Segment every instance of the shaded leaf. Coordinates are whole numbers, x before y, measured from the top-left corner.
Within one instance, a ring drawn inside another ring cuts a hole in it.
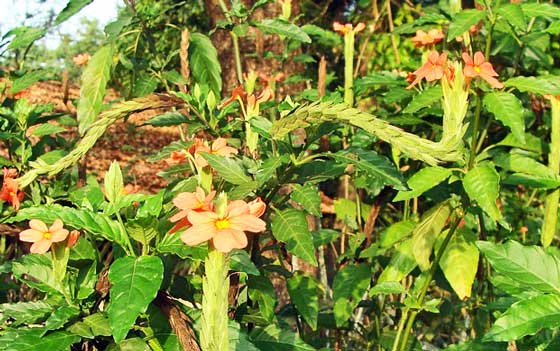
[[[454,17],[450,24],[447,34],[447,41],[449,42],[460,36],[470,28],[471,26],[476,24],[480,21],[486,17],[486,12],[474,9],[469,9],[458,12]]]
[[[477,248],[474,243],[476,239],[475,235],[462,227],[452,237],[440,260],[439,265],[451,286],[461,300],[471,296],[471,289],[478,269],[479,253]]]
[[[347,323],[354,309],[358,305],[369,286],[372,274],[371,267],[367,264],[363,263],[361,264],[350,264],[339,270],[335,276],[333,283],[333,296],[334,304],[333,308],[336,324],[339,327]]]
[[[240,185],[251,182],[253,180],[248,176],[246,175],[245,171],[241,165],[233,159],[228,157],[210,153],[204,152],[199,153],[208,163],[222,178],[228,182],[233,184]]]
[[[428,107],[432,105],[436,102],[442,100],[442,91],[441,87],[436,85],[428,88],[413,97],[412,101],[410,102],[402,112],[406,114],[411,114],[416,112],[424,108]]]
[[[307,184],[303,186],[296,184],[293,187],[292,193],[290,194],[290,198],[302,206],[304,210],[313,215],[319,217],[321,216],[321,200],[318,189],[315,185],[311,184]]]
[[[254,25],[265,33],[270,34],[278,34],[287,37],[287,38],[305,43],[311,43],[311,38],[301,28],[296,25],[282,19],[278,18],[272,19],[265,19],[259,22]]]
[[[468,195],[471,200],[476,201],[479,206],[494,220],[498,221],[503,217],[496,203],[499,193],[499,182],[500,178],[494,167],[488,164],[473,167],[465,176],[463,180],[463,186]]]
[[[295,209],[287,209],[282,211],[276,211],[271,225],[272,227],[272,232],[275,238],[280,241],[286,243],[287,250],[305,261],[317,267],[317,262],[311,233],[308,228],[308,223],[303,212]]]
[[[406,200],[417,197],[447,179],[451,174],[451,170],[444,168],[435,166],[433,167],[427,167],[422,169],[416,173],[407,181],[407,185],[412,190],[406,191],[400,191],[393,200],[394,202]]]
[[[292,302],[305,321],[308,323],[312,330],[317,330],[317,322],[319,309],[318,288],[318,284],[316,280],[303,274],[298,273],[287,279],[287,288],[290,295],[291,302]]]
[[[54,21],[54,25],[58,25],[62,23],[77,13],[83,8],[89,4],[93,2],[93,0],[69,0],[66,6],[59,14]]]
[[[190,38],[189,53],[189,63],[193,76],[198,83],[208,85],[216,96],[221,96],[222,83],[220,62],[218,60],[218,56],[217,51],[208,37],[200,33],[192,33]]]
[[[513,94],[506,92],[494,92],[485,94],[483,101],[487,110],[494,114],[497,120],[501,121],[504,125],[508,126],[516,138],[523,143],[525,143],[525,127],[523,111],[524,111],[521,101]]]

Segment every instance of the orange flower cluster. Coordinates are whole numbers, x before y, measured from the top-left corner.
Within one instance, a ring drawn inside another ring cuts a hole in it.
[[[217,138],[209,147],[203,138],[194,138],[193,143],[188,150],[173,151],[168,159],[166,160],[168,164],[174,164],[182,162],[187,158],[188,154],[192,155],[198,167],[204,167],[208,165],[207,161],[198,152],[205,152],[224,156],[228,157],[237,154],[238,150],[227,145],[227,139],[223,138]]]
[[[220,104],[218,106],[219,109],[222,109],[237,99],[243,106],[244,99],[246,99],[247,109],[252,110],[261,103],[269,101],[274,97],[274,93],[268,84],[265,84],[264,88],[259,95],[252,94],[248,94],[241,85],[233,89],[231,96]]]
[[[352,27],[354,26],[350,23],[343,24],[339,22],[334,22],[333,25],[333,30],[338,33],[344,35],[352,31],[356,33],[361,31],[366,28],[365,23],[361,22],[357,24],[355,28]]]
[[[433,51],[429,54],[427,62],[413,73],[416,78],[414,80],[406,89],[410,89],[424,79],[429,82],[441,79],[445,74],[448,80],[453,80],[454,73],[452,67],[447,65],[447,53],[443,53],[440,55],[437,51]],[[483,79],[493,87],[499,89],[503,87],[503,84],[496,79],[498,75],[493,68],[492,64],[486,61],[482,52],[479,51],[475,53],[473,60],[466,52],[462,55],[465,65],[463,73],[469,82],[472,78],[479,77]]]
[[[445,36],[441,30],[437,29],[431,29],[427,32],[421,30],[417,30],[415,37],[411,38],[411,42],[415,43],[415,47],[419,47],[431,45],[439,42],[443,40]]]
[[[18,176],[17,170],[13,169],[3,168],[3,183],[2,187],[0,191],[0,200],[10,203],[16,211],[19,209],[21,201],[23,200],[24,194],[23,192],[18,190],[18,181],[14,179]]]
[[[33,243],[30,249],[30,253],[36,253],[40,254],[45,253],[49,250],[53,243],[64,241],[69,236],[69,231],[63,228],[64,224],[60,219],[55,220],[49,228],[42,220],[32,219],[29,223],[30,229],[25,230],[20,233],[20,240]],[[74,234],[73,242],[72,244],[76,242],[78,236]]]
[[[197,245],[206,241],[211,241],[213,246],[219,251],[227,253],[234,249],[240,249],[247,246],[247,240],[246,231],[257,233],[266,230],[266,223],[259,218],[266,211],[266,204],[259,198],[248,203],[241,200],[230,201],[223,214],[215,213],[212,201],[215,195],[215,190],[206,195],[201,188],[197,188],[195,193],[180,193],[173,201],[174,205],[181,210],[169,219],[173,222],[178,222],[169,233],[173,233],[182,228],[189,226],[180,236],[184,243],[191,246]]]
[[[91,56],[87,53],[83,53],[76,56],[72,59],[75,65],[76,64],[78,66],[82,66],[87,64],[91,58]]]

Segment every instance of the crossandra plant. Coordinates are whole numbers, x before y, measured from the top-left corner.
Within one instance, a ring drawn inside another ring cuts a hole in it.
[[[54,111],[52,106],[30,102],[32,87],[46,72],[25,70],[30,46],[48,32],[44,27],[18,27],[5,34],[0,41],[4,66],[0,88],[0,161],[4,171],[0,197],[0,350],[242,350],[364,350],[395,351],[426,350],[558,350],[560,343],[560,254],[558,247],[560,180],[560,25],[560,7],[550,2],[477,0],[471,9],[454,0],[426,6],[423,2],[357,1],[343,8],[333,3],[279,1],[157,2],[126,0],[117,20],[106,26],[106,43],[95,52],[75,58],[84,65],[75,114]],[[149,110],[155,114],[139,126],[175,128],[178,139],[150,154],[148,162],[166,161],[158,174],[167,184],[157,192],[132,192],[124,184],[131,175],[115,160],[100,179],[86,171],[84,158],[115,123],[128,123],[128,116]],[[57,26],[86,7],[88,1],[71,0],[52,22]],[[123,99],[103,100],[108,88],[118,89]],[[199,15],[201,5],[208,12],[209,24]]]

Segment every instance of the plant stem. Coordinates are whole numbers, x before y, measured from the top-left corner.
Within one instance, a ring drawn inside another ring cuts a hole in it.
[[[240,53],[239,42],[238,37],[232,30],[230,33],[232,39],[234,51],[234,55],[236,70],[238,80],[240,84],[243,84],[243,75],[241,62]]]
[[[204,351],[229,351],[228,323],[228,300],[229,280],[227,276],[228,270],[228,263],[225,254],[211,248],[205,261],[205,274],[203,282],[202,314],[200,335],[201,349]]]
[[[348,106],[352,107],[354,102],[353,87],[353,71],[354,49],[354,43],[355,39],[353,30],[349,30],[344,36],[344,58],[345,62],[344,71],[344,101]]]
[[[448,232],[444,240],[436,254],[435,258],[430,269],[428,277],[422,286],[421,291],[416,304],[421,306],[425,297],[430,284],[437,270],[440,261],[460,222],[461,218],[458,218]],[[402,340],[401,347],[398,349],[401,351],[407,351],[407,344],[410,333],[415,321],[415,319],[420,310],[413,310],[410,314],[404,331],[404,335]]]
[[[548,247],[554,238],[556,230],[558,215],[558,208],[560,200],[560,189],[557,189],[547,194],[545,202],[545,213],[541,237],[541,241],[544,247]],[[560,172],[560,99],[553,97],[551,99],[552,114],[551,127],[551,138],[549,158],[549,167],[554,174],[558,175]]]
[[[480,123],[481,109],[482,101],[478,91],[476,93],[476,107],[475,111],[473,127],[471,143],[470,148],[470,154],[469,158],[468,167],[470,169],[473,167],[476,156],[477,142],[478,135],[478,131],[480,127]]]

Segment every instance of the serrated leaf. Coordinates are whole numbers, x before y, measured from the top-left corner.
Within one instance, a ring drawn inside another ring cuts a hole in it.
[[[287,209],[282,211],[276,211],[271,225],[273,234],[276,239],[285,243],[288,251],[314,266],[317,266],[317,262],[312,237],[308,227],[308,223],[303,212],[295,209]]]
[[[158,127],[167,126],[174,126],[189,122],[187,117],[181,113],[177,112],[168,112],[163,114],[155,116],[149,119],[142,124],[145,125],[149,125]]]
[[[542,95],[560,95],[560,85],[556,84],[553,80],[542,77],[530,77],[518,76],[509,79],[503,83],[507,87],[514,87],[522,92],[530,92]]]
[[[31,324],[44,321],[53,312],[54,306],[53,306],[45,301],[39,301],[8,303],[0,304],[0,323],[4,324],[7,320],[12,319],[11,325],[15,327],[24,324]]]
[[[216,49],[209,38],[203,34],[199,33],[192,33],[190,38],[189,51],[189,64],[195,81],[202,85],[204,84],[209,86],[216,96],[221,96],[222,85],[221,68]]]
[[[318,189],[315,185],[309,184],[302,186],[298,184],[293,185],[293,190],[290,196],[291,199],[299,204],[309,213],[320,218],[321,214],[321,200]]]
[[[214,170],[225,180],[230,183],[237,185],[241,185],[253,181],[250,177],[246,175],[245,171],[241,165],[233,159],[220,155],[203,152],[198,153],[203,157]]]
[[[339,327],[347,323],[355,307],[358,305],[369,286],[372,274],[371,267],[367,264],[364,263],[360,264],[350,264],[339,270],[335,276],[333,283],[333,295],[334,305],[333,310],[335,318],[336,324]]]
[[[305,321],[306,321],[313,331],[317,330],[317,322],[319,309],[318,286],[316,280],[303,274],[296,274],[287,279],[287,288],[292,302]]]
[[[525,3],[521,4],[524,14],[528,17],[544,17],[548,19],[560,19],[560,8],[551,4],[545,3]]]
[[[523,30],[527,29],[527,25],[523,11],[520,4],[512,3],[508,4],[501,5],[498,9],[497,13],[500,15],[512,25],[517,28]]]
[[[534,335],[543,328],[548,329],[558,328],[560,325],[560,296],[556,295],[539,295],[517,303],[513,305],[503,314],[499,317],[491,328],[484,336],[483,341],[510,341],[519,339],[527,335]]]
[[[275,351],[316,351],[316,349],[303,341],[298,334],[290,330],[281,329],[280,327],[274,324],[271,324],[264,328],[255,328],[250,335],[251,340],[260,350]]]
[[[115,341],[119,342],[123,340],[131,329],[140,313],[144,313],[149,305],[156,296],[163,279],[163,265],[161,259],[156,256],[142,256],[137,258],[126,256],[118,259],[111,265],[108,275],[109,280],[112,285],[110,292],[110,303],[107,311],[111,328]]]
[[[77,13],[83,8],[89,4],[93,2],[93,0],[69,0],[66,6],[59,14],[56,18],[54,22],[55,26],[62,23]]]
[[[533,246],[525,246],[515,241],[509,241],[504,244],[495,244],[483,241],[478,241],[476,245],[489,261],[494,269],[499,273],[527,287],[546,293],[551,293],[560,294],[560,259],[556,256],[546,253],[541,247]]]
[[[265,33],[270,34],[278,34],[286,37],[287,38],[305,43],[311,43],[311,38],[301,28],[294,24],[279,18],[272,19],[265,19],[259,22],[254,25]]]
[[[43,136],[67,131],[66,130],[66,129],[58,125],[53,124],[49,123],[46,123],[38,125],[33,129],[31,134],[35,136]]]
[[[449,27],[447,35],[447,41],[449,42],[460,36],[470,28],[471,26],[476,24],[480,21],[486,17],[486,12],[474,9],[467,9],[459,12],[454,16]]]
[[[253,276],[248,279],[248,286],[249,290],[248,293],[251,299],[257,302],[259,306],[259,312],[267,321],[271,322],[274,317],[274,311],[277,301],[275,289],[269,279],[266,276],[261,275],[257,276]]]
[[[465,176],[463,180],[463,186],[468,195],[471,200],[476,201],[479,206],[494,220],[499,221],[502,217],[502,215],[498,208],[496,203],[499,193],[499,175],[491,165],[485,164],[472,168]]]
[[[452,172],[448,169],[435,166],[433,167],[427,167],[422,169],[416,173],[407,181],[407,185],[412,190],[406,191],[400,191],[393,200],[393,202],[407,200],[419,196],[428,190],[434,187],[442,182],[450,176]]]
[[[230,265],[230,269],[237,272],[244,272],[252,275],[259,276],[260,274],[258,269],[252,261],[248,253],[244,250],[234,250],[228,255]]]
[[[65,351],[69,350],[71,345],[80,341],[80,337],[66,332],[54,332],[44,336],[41,336],[44,328],[22,328],[18,329],[10,329],[0,336],[0,349],[4,351],[20,351],[24,350],[43,351]]]
[[[424,108],[428,107],[441,100],[443,95],[442,90],[440,86],[432,86],[425,90],[414,96],[412,100],[406,107],[402,112],[406,114],[412,114]]]
[[[325,46],[329,47],[333,47],[341,44],[341,39],[340,35],[329,30],[326,30],[318,26],[311,24],[306,24],[300,28],[308,35],[314,39],[314,43]]]
[[[494,92],[485,94],[483,101],[487,110],[494,114],[497,120],[501,121],[505,126],[509,127],[515,137],[524,144],[525,142],[525,126],[523,110],[523,106],[520,100],[513,94],[506,92]]]
[[[12,29],[2,37],[5,38],[12,35],[16,35],[11,41],[8,48],[12,50],[26,48],[32,44],[37,40],[43,37],[47,32],[47,30],[43,28],[23,26]]]
[[[108,80],[109,80],[113,57],[113,50],[111,46],[104,46],[97,51],[89,61],[81,77],[80,99],[78,103],[77,112],[79,127],[79,133],[83,136],[85,132],[96,119],[101,110]]]
[[[448,281],[455,292],[461,300],[471,296],[471,290],[478,268],[479,252],[474,242],[476,238],[473,233],[463,228],[457,230],[451,239],[441,258],[439,265]]]
[[[428,211],[423,217],[421,221],[417,224],[413,230],[412,239],[413,242],[412,247],[413,254],[420,268],[424,271],[430,268],[430,258],[435,241],[442,231],[451,213],[451,207],[447,201],[437,205]]]
[[[15,94],[29,87],[35,83],[41,80],[46,78],[48,71],[44,70],[37,70],[35,71],[28,72],[22,76],[14,80],[10,88],[10,93]]]

